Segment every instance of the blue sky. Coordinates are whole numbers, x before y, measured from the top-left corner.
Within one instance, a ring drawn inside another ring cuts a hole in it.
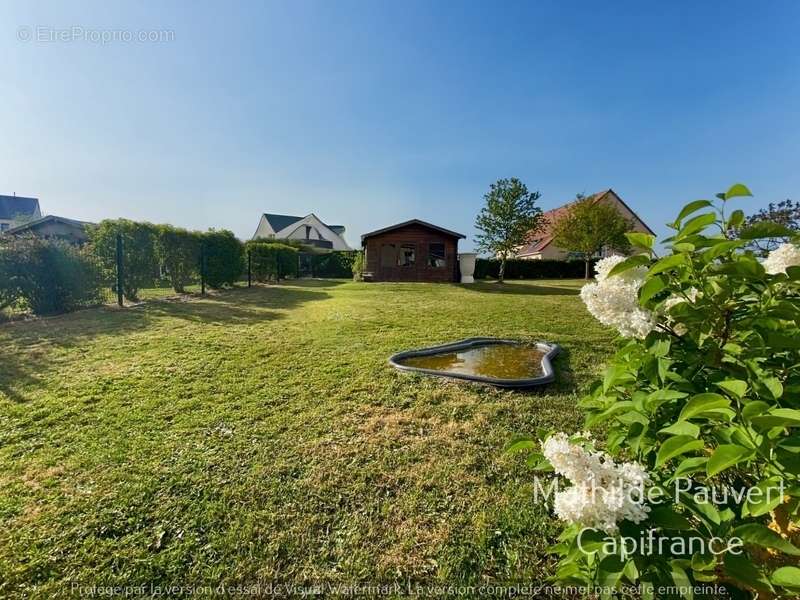
[[[739,180],[749,185],[757,198],[740,202],[748,213],[769,201],[800,197],[800,59],[796,39],[800,10],[798,2],[444,2],[327,1],[268,3],[44,2],[0,4],[0,80],[4,105],[0,113],[0,193],[38,196],[46,213],[90,220],[121,216],[194,228],[225,227],[245,239],[252,235],[261,212],[316,215],[346,227],[352,245],[363,232],[409,218],[421,218],[468,234],[472,246],[473,222],[490,182],[514,175],[542,193],[541,207],[552,208],[582,193],[613,187],[659,234],[684,202],[710,195]],[[97,43],[85,38],[109,31],[172,31],[172,41]],[[77,27],[85,30],[64,41],[42,41],[50,32]]]

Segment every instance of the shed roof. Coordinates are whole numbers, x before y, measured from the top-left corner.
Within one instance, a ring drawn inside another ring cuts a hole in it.
[[[440,227],[418,219],[411,219],[411,220],[400,223],[366,233],[361,236],[362,244],[367,238],[412,225],[417,225],[431,229],[452,237],[460,239],[465,239],[466,235]]]

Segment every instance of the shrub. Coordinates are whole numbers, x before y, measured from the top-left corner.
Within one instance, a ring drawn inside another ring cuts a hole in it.
[[[40,316],[71,311],[83,307],[99,304],[103,301],[101,271],[94,258],[85,251],[62,241],[27,237],[0,239],[0,309],[18,303]]]
[[[363,279],[363,273],[365,269],[365,257],[364,252],[360,251],[356,253],[351,266],[352,274],[354,280],[359,281]]]
[[[506,262],[505,279],[549,279],[572,278],[584,278],[585,266],[584,261],[533,260],[512,259]],[[475,279],[484,279],[488,278],[495,279],[499,278],[500,260],[479,258],[476,260]]]
[[[152,285],[158,274],[158,262],[155,251],[156,228],[153,224],[136,222],[125,219],[105,220],[89,232],[91,251],[105,272],[105,277],[110,281],[115,281],[116,267],[116,235],[121,234],[123,243],[123,277],[122,286],[125,297],[132,301],[138,300],[138,290]]]
[[[725,216],[729,201],[751,193],[739,183],[713,203],[704,199],[687,204],[671,227],[675,233],[663,242],[669,253],[658,258],[652,236],[636,233],[627,235],[640,254],[605,259],[597,265],[597,283],[587,285],[581,294],[592,314],[620,331],[619,349],[604,374],[579,405],[587,411],[586,427],[602,427],[608,458],[596,452],[584,436],[567,441],[562,434],[547,435],[542,454],[530,457],[541,468],[553,468],[574,483],[555,496],[556,513],[569,524],[554,549],[562,558],[555,578],[565,583],[612,586],[639,584],[650,598],[655,585],[687,587],[708,582],[761,594],[795,597],[800,590],[800,569],[795,566],[800,548],[800,250],[794,244],[783,247],[762,264],[746,247],[749,239],[727,239],[726,232],[738,229],[745,217],[740,209]],[[634,507],[619,500],[607,486],[622,475],[639,480],[646,489]],[[658,547],[625,548],[623,540],[658,540]],[[536,447],[530,438],[513,444],[515,449]],[[636,462],[612,468],[612,457]],[[601,487],[592,498],[587,493],[589,483]],[[609,479],[597,476],[604,469],[617,473]],[[773,229],[744,234],[775,236]],[[600,526],[596,519],[599,514],[607,515]]]
[[[211,230],[201,235],[205,260],[205,278],[208,285],[213,288],[221,288],[227,285],[232,285],[241,277],[243,270],[243,244],[237,239],[233,233],[227,230]]]
[[[315,254],[310,256],[310,266],[312,277],[329,278],[348,278],[352,277],[353,271],[353,263],[358,253],[351,251],[334,251],[321,254]]]
[[[176,293],[181,293],[185,292],[185,286],[196,280],[199,275],[200,247],[201,234],[174,227],[170,225],[158,225],[155,229],[155,251],[157,259],[164,268],[171,285]]]
[[[298,251],[296,247],[276,242],[260,241],[249,241],[245,246],[247,251],[250,255],[252,277],[257,281],[276,281],[283,278],[297,276],[298,268]]]

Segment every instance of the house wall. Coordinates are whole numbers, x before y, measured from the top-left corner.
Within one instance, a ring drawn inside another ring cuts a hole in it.
[[[433,282],[452,282],[457,280],[457,238],[415,224],[367,238],[365,242],[366,260],[366,271],[373,273],[373,281],[410,281]],[[415,264],[411,266],[398,266],[384,267],[381,263],[382,246],[394,244],[396,252],[402,244],[412,244],[415,248]],[[428,245],[432,243],[444,243],[446,263],[444,267],[428,267]]]

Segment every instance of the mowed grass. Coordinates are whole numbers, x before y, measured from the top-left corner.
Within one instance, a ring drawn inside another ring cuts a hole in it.
[[[542,427],[576,431],[583,421],[575,402],[609,356],[611,335],[587,314],[577,294],[582,282],[562,280],[468,286],[424,284],[367,284],[338,281],[309,281],[228,291],[204,298],[152,301],[129,309],[99,308],[54,318],[0,325],[0,596],[51,597],[68,593],[73,584],[133,585],[148,582],[179,585],[232,584],[272,581],[318,583],[415,581],[461,584],[544,580],[555,562],[546,552],[560,528],[546,508],[533,501],[532,475],[521,457],[502,453],[512,436]],[[566,351],[557,359],[558,383],[534,392],[514,392],[396,372],[385,361],[393,352],[472,336],[496,336],[557,341]]]

